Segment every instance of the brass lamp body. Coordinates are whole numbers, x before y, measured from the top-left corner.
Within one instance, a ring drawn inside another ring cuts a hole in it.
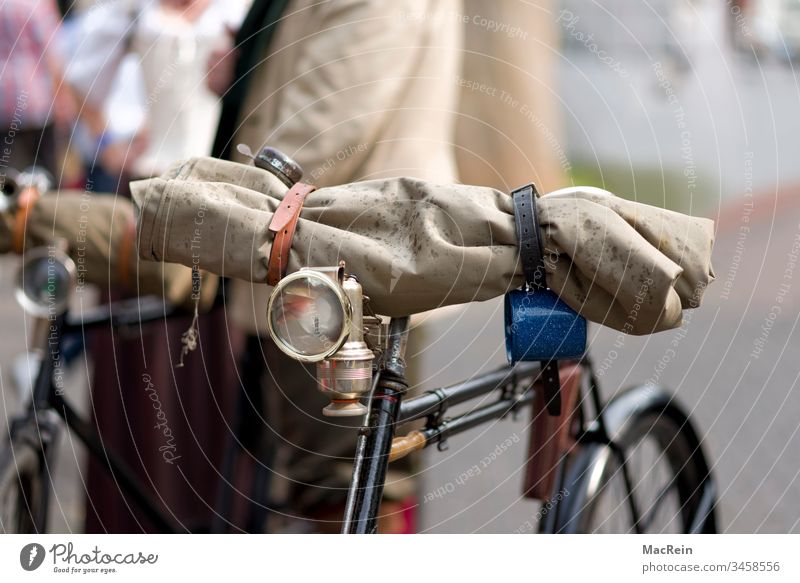
[[[346,277],[342,282],[343,291],[350,305],[349,337],[337,352],[327,358],[317,363],[317,381],[319,390],[330,398],[331,403],[322,410],[325,416],[359,416],[365,414],[367,409],[359,400],[370,392],[372,383],[372,363],[375,355],[369,348],[364,340],[363,317],[363,294],[362,287],[354,277]]]

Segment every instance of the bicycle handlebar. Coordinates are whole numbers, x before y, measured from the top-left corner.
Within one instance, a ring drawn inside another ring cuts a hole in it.
[[[67,315],[64,332],[88,328],[98,327],[107,324],[114,328],[149,323],[173,315],[179,311],[174,305],[160,297],[154,296],[142,296],[136,298],[121,300],[99,305],[77,314],[72,313]]]

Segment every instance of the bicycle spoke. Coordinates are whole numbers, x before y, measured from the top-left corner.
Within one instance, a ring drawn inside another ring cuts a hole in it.
[[[670,470],[666,461],[661,454],[661,450],[656,442],[652,439],[645,438],[638,443],[633,454],[638,458],[638,474],[640,482],[635,488],[640,500],[639,506],[642,510],[641,525],[641,532],[653,532],[656,525],[660,524],[659,520],[666,520],[666,523],[657,528],[655,532],[663,532],[673,524],[676,516],[680,516],[680,504],[676,502],[669,514],[670,507],[666,503],[677,484],[677,478]],[[654,492],[657,494],[650,500],[649,495]]]
[[[615,473],[614,477],[607,483],[600,495],[598,506],[595,510],[595,517],[600,519],[599,524],[593,525],[589,532],[598,534],[627,533],[633,530],[633,519],[630,508],[626,501],[627,497],[624,481],[620,473]]]
[[[677,476],[672,473],[657,442],[645,436],[624,454],[624,467],[620,455],[612,455],[608,462],[613,465],[605,469],[609,477],[595,500],[592,523],[588,531],[593,533],[680,532],[680,503],[677,490]],[[639,512],[639,524],[636,523],[636,512]]]
[[[656,523],[656,518],[659,517],[662,510],[667,507],[664,503],[673,492],[677,482],[674,476],[668,483],[662,486],[656,497],[643,517],[640,525],[643,532],[649,532],[652,525]],[[659,530],[660,534],[664,530]]]

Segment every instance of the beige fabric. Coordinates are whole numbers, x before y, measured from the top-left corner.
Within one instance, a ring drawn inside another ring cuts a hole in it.
[[[78,270],[79,284],[87,283],[99,285],[102,289],[160,295],[177,305],[193,305],[191,268],[176,264],[160,264],[139,260],[135,241],[130,240],[128,250],[130,256],[122,259],[123,238],[133,236],[131,229],[134,219],[134,211],[129,200],[112,196],[90,195],[83,192],[62,191],[40,197],[29,213],[26,229],[25,248],[47,245],[57,238],[67,241],[68,252],[75,262]],[[0,253],[10,253],[15,211],[0,212]],[[199,292],[202,307],[210,305],[216,292],[217,278],[210,274],[203,274]],[[127,267],[128,290],[121,289],[121,273]]]
[[[255,151],[265,145],[276,147],[298,160],[305,172],[305,180],[319,186],[329,186],[363,179],[407,175],[449,183],[456,180],[452,145],[457,86],[454,80],[460,68],[461,26],[458,17],[462,12],[460,0],[337,0],[329,3],[315,0],[291,1],[262,64],[254,70],[234,144],[245,143]],[[268,296],[268,287],[248,284],[236,282],[229,305],[234,322],[252,332],[267,332],[262,307]],[[238,153],[233,159],[246,162]]]
[[[567,185],[569,165],[563,135],[556,71],[559,48],[558,28],[555,24],[558,7],[554,0],[506,0],[495,2],[480,0],[465,0],[463,24],[465,35],[461,71],[456,81],[461,92],[456,128],[456,157],[460,182],[497,188],[506,192],[532,180],[543,193]]]
[[[300,218],[289,262],[290,272],[303,266],[332,265],[344,259],[350,272],[358,276],[378,313],[395,316],[425,311],[441,306],[489,299],[521,285],[512,204],[509,195],[487,187],[435,184],[411,178],[373,180],[319,189],[308,196]],[[713,238],[713,222],[621,199],[596,188],[569,188],[538,199],[549,284],[572,307],[589,319],[637,335],[679,326],[683,308],[697,306],[707,284],[714,278],[710,260]],[[261,169],[203,157],[178,164],[162,177],[131,184],[139,213],[140,257],[198,266],[218,274],[257,282],[265,281],[271,239],[266,227],[285,190],[278,180]]]

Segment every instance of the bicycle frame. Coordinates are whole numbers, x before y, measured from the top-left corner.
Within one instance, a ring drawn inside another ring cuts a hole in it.
[[[112,451],[106,449],[90,423],[83,419],[63,397],[54,384],[54,375],[60,358],[63,335],[72,332],[82,333],[86,329],[109,323],[114,326],[136,325],[165,317],[171,310],[170,306],[160,301],[150,301],[145,303],[137,302],[137,317],[131,318],[123,309],[114,309],[123,302],[100,306],[78,321],[69,321],[66,315],[61,315],[50,321],[47,342],[41,365],[34,383],[31,407],[28,414],[38,424],[46,423],[40,416],[47,410],[53,409],[67,426],[117,481],[150,521],[162,532],[174,533],[182,531],[174,521],[159,510],[159,505],[148,493],[144,486],[127,464]],[[46,452],[50,444],[43,443]]]
[[[388,463],[407,452],[393,458],[396,426],[427,417],[427,422],[413,448],[417,450],[436,444],[444,451],[449,437],[495,419],[501,418],[533,403],[536,389],[534,383],[540,375],[541,365],[537,362],[521,362],[452,386],[433,390],[403,401],[407,386],[404,378],[405,368],[403,358],[408,330],[408,317],[391,320],[389,334],[389,347],[376,375],[369,413],[359,434],[351,484],[349,489],[342,532],[349,534],[369,534],[377,532],[379,510]],[[626,455],[614,441],[606,419],[606,408],[588,357],[581,361],[584,372],[584,391],[591,409],[591,417],[587,417],[584,403],[580,401],[575,411],[578,421],[576,444],[599,443],[608,447],[619,462],[626,491],[626,502],[634,519],[635,532],[642,532],[643,516],[635,501]],[[713,523],[714,483],[706,467],[703,491],[695,519],[689,532],[707,532],[708,525]],[[492,403],[474,408],[454,418],[446,418],[444,412],[449,407],[499,390],[499,398]],[[563,457],[558,469],[556,482],[562,490],[565,466]],[[542,528],[546,530],[548,521],[543,521]]]
[[[406,390],[404,355],[408,332],[409,318],[392,318],[389,330],[389,345],[375,379],[369,410],[364,426],[359,431],[351,483],[349,489],[342,532],[348,534],[368,534],[377,532],[377,520],[396,427],[401,424],[427,417],[429,421],[421,433],[425,443],[419,449],[435,444],[444,451],[448,437],[517,411],[533,402],[534,396],[533,382],[539,373],[540,363],[522,362],[450,387],[433,390],[403,402],[402,398]],[[453,419],[443,418],[446,408],[492,392],[501,389],[500,399],[491,404],[475,408]]]
[[[342,533],[375,533],[388,465],[392,459],[396,427],[412,421],[427,418],[426,426],[419,431],[423,443],[414,449],[421,449],[436,444],[440,450],[446,449],[448,438],[495,419],[502,418],[532,404],[535,396],[534,383],[540,375],[539,362],[520,362],[451,386],[429,391],[403,401],[406,390],[404,354],[410,320],[406,318],[392,318],[389,329],[388,345],[374,378],[368,413],[359,432],[351,482],[348,493]],[[115,326],[136,325],[168,316],[169,308],[160,301],[141,306],[135,316],[122,310],[115,312],[113,305],[101,306],[78,321],[69,321],[65,315],[50,323],[50,340],[36,380],[30,414],[40,423],[38,414],[52,408],[120,485],[160,532],[185,532],[185,528],[165,513],[127,464],[112,451],[107,450],[90,424],[79,416],[55,388],[53,377],[60,355],[62,334],[110,323]],[[609,442],[603,421],[603,406],[596,385],[592,380],[590,390],[596,422],[592,431],[586,431],[582,408],[578,407],[583,433],[582,438]],[[498,391],[498,398],[489,404],[478,406],[454,418],[445,418],[445,412],[449,407]]]
[[[101,465],[116,481],[159,532],[171,533],[186,532],[186,528],[173,519],[149,493],[142,481],[137,478],[134,472],[114,451],[105,447],[91,423],[81,417],[57,389],[54,383],[54,375],[60,357],[63,337],[71,332],[83,335],[86,330],[107,326],[115,328],[136,327],[168,317],[176,311],[160,298],[148,297],[119,301],[98,306],[82,314],[80,319],[71,319],[66,314],[47,323],[49,328],[44,357],[34,383],[31,407],[25,417],[17,419],[12,426],[11,432],[12,438],[20,432],[17,428],[31,421],[35,424],[44,452],[48,451],[58,428],[44,415],[52,409],[58,415]],[[225,488],[223,483],[215,505],[215,512],[210,525],[200,525],[200,530],[224,531],[231,504],[230,488]],[[222,482],[228,480],[233,473],[233,452],[230,444],[223,463]],[[258,524],[258,515],[262,515],[265,509],[263,501],[257,505],[251,524]],[[46,525],[46,516],[39,522]],[[262,480],[265,490],[267,480]]]

